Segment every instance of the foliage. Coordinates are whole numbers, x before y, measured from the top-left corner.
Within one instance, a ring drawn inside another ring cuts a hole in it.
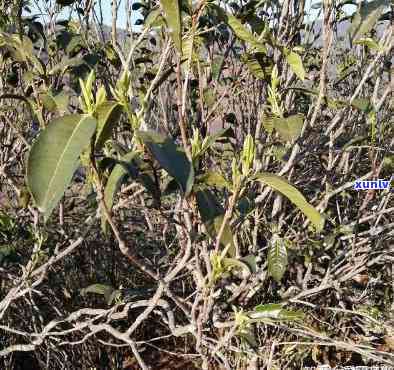
[[[112,3],[112,28],[103,24],[100,4],[90,1],[38,1],[46,17],[31,14],[33,1],[7,1],[0,4],[0,272],[1,368],[23,368],[26,357],[32,368],[176,368],[300,368],[330,361],[330,366],[392,362],[392,302],[391,191],[354,191],[354,180],[388,178],[392,175],[392,32],[387,1],[362,1],[351,18],[342,11],[348,2],[314,4],[325,20],[310,23],[302,2],[254,1],[124,0]],[[130,10],[126,31],[119,28],[119,5]],[[165,363],[164,354],[178,353],[187,359],[183,364]],[[64,21],[59,14],[72,15]]]

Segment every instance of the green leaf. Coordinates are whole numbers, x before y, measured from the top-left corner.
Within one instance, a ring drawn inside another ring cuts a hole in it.
[[[255,255],[247,255],[247,256],[240,258],[240,260],[248,265],[250,270],[252,273],[256,273],[258,268],[257,266],[256,257]]]
[[[171,139],[153,131],[144,131],[146,132],[139,131],[137,134],[148,148],[154,157],[165,170],[178,182],[186,196],[190,195],[194,182],[194,170],[183,149],[175,144]]]
[[[74,52],[78,52],[78,50],[76,50],[84,45],[84,41],[81,35],[75,35],[73,36],[72,36],[70,41],[67,45],[66,49],[65,50],[68,55]]]
[[[261,304],[257,306],[254,308],[254,312],[249,313],[248,316],[254,318],[267,318],[278,319],[283,308],[283,304],[275,304],[271,303],[269,304]]]
[[[295,311],[291,310],[287,310],[282,308],[283,304],[274,304],[262,304],[255,307],[254,310],[248,313],[248,316],[253,319],[263,319],[284,320],[293,321],[298,320],[302,320],[304,317],[304,312],[297,310]]]
[[[228,25],[232,28],[237,37],[249,44],[258,51],[266,54],[267,50],[265,46],[259,41],[257,39],[253,34],[253,33],[248,30],[237,18],[231,15],[227,15],[227,21]]]
[[[218,15],[221,20],[227,24],[233,31],[238,38],[244,41],[253,47],[257,51],[266,54],[267,50],[261,41],[254,36],[252,32],[247,29],[242,23],[241,21],[234,16],[226,12],[224,9],[217,5],[211,4],[212,8],[216,10]]]
[[[363,112],[367,114],[371,112],[374,108],[373,105],[369,99],[363,98],[357,98],[352,101],[351,106],[362,111]]]
[[[57,94],[53,94],[52,90],[47,92],[48,93],[42,94],[40,96],[41,100],[42,99],[44,107],[50,112],[54,112],[58,111],[60,113],[65,114],[69,114],[68,106],[69,102],[69,96],[63,91]]]
[[[96,138],[95,149],[98,150],[104,145],[105,141],[111,137],[112,130],[116,127],[122,112],[122,107],[119,103],[107,101],[99,105],[96,110],[97,120],[98,121]]]
[[[256,53],[252,54],[246,53],[241,56],[241,60],[246,64],[250,72],[255,77],[259,79],[265,79],[271,74],[272,70],[272,65],[265,63],[264,58],[264,54],[262,53]]]
[[[199,59],[198,52],[198,48],[201,43],[201,39],[195,35],[194,30],[191,30],[189,34],[187,35],[186,39],[183,40],[182,47],[182,52],[183,58],[185,58],[184,68],[184,72],[185,74],[189,73],[192,65],[196,63]]]
[[[278,236],[274,235],[270,244],[268,252],[268,271],[271,276],[279,283],[283,276],[286,270],[288,261],[287,254],[287,249],[284,241],[280,238]]]
[[[113,205],[113,200],[116,192],[117,192],[127,176],[130,174],[136,175],[137,170],[131,163],[133,159],[137,156],[137,152],[132,151],[123,156],[120,161],[117,162],[110,175],[106,184],[104,192],[104,200],[107,207],[110,212]],[[104,233],[108,232],[107,231],[107,220],[105,215],[103,212],[102,217],[102,228]]]
[[[161,15],[161,10],[158,6],[157,8],[154,8],[148,15],[145,20],[144,27],[145,25],[145,28],[155,27],[159,27],[163,25],[165,25],[163,17]]]
[[[262,118],[262,123],[267,132],[271,134],[274,128],[278,132],[282,140],[286,142],[290,142],[294,140],[298,139],[301,133],[304,121],[304,115],[300,114],[293,115],[286,118],[280,117],[276,117],[263,114],[261,120]]]
[[[304,320],[305,316],[305,314],[300,310],[292,311],[294,310],[282,310],[280,314],[280,320],[293,321],[297,321]]]
[[[359,5],[359,9],[352,21],[350,29],[350,35],[353,42],[357,41],[372,30],[382,14],[383,14],[385,8],[389,6],[389,1],[385,0],[377,0],[369,2],[364,1]]]
[[[293,72],[296,74],[299,79],[303,81],[305,78],[305,70],[300,55],[296,53],[293,51],[289,52],[291,53],[285,53],[286,59]]]
[[[213,134],[206,137],[203,142],[203,149],[206,150],[212,147],[219,139],[223,139],[234,138],[234,131],[230,128],[225,128],[219,130]]]
[[[303,212],[306,217],[311,221],[318,231],[321,231],[324,227],[324,219],[320,213],[311,205],[307,202],[303,195],[292,185],[285,179],[279,176],[265,172],[256,175],[256,179],[262,182],[271,187],[285,196]]]
[[[54,120],[42,131],[32,146],[29,154],[27,168],[27,182],[29,189],[36,204],[39,209],[44,215],[45,222],[46,221],[61,198],[70,182],[74,173],[78,166],[78,158],[84,149],[88,146],[96,128],[96,121],[92,116],[74,114],[76,115],[68,115]]]
[[[284,141],[292,141],[298,139],[301,133],[303,127],[304,121],[304,117],[301,113],[284,118],[274,118],[274,127],[277,131]]]
[[[230,258],[224,258],[223,261],[223,266],[226,268],[237,268],[243,270],[248,275],[249,275],[253,272],[250,268],[248,264],[240,259]]]
[[[374,39],[370,38],[359,38],[358,40],[353,43],[366,46],[373,50],[380,50],[381,48],[377,42]]]
[[[49,71],[49,75],[52,75],[59,72],[64,73],[68,68],[72,67],[76,67],[81,65],[85,63],[85,61],[80,57],[76,57],[72,58],[64,57],[61,62],[54,67]]]
[[[201,190],[196,193],[196,198],[199,211],[200,215],[210,237],[215,241],[221,228],[225,212],[223,208],[213,193],[208,190]],[[228,224],[226,224],[220,242],[223,248],[230,244],[229,252],[230,256],[235,256],[235,248],[233,242],[233,235],[230,228]]]
[[[93,284],[83,289],[82,288],[80,292],[82,296],[84,296],[88,293],[93,293],[97,294],[102,295],[104,296],[106,300],[108,305],[110,305],[117,294],[113,294],[116,293],[120,293],[120,291],[113,289],[115,288],[110,285],[100,284]]]
[[[165,14],[165,19],[170,30],[174,44],[180,53],[182,52],[182,33],[181,16],[180,11],[179,0],[160,0],[163,9]]]
[[[198,177],[198,182],[204,183],[204,184],[208,186],[212,186],[220,188],[231,188],[231,184],[218,172],[214,171],[209,171]]]

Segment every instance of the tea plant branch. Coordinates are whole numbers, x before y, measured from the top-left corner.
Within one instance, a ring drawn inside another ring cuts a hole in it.
[[[376,105],[376,111],[379,111],[386,100],[389,94],[392,94],[394,90],[394,79],[389,86],[385,89],[381,97]]]
[[[21,100],[22,101],[29,105],[30,105],[29,101],[28,100],[25,96],[16,94],[5,93],[7,94],[4,94],[0,95],[0,100],[7,99]]]
[[[149,304],[145,310],[136,318],[134,322],[124,334],[128,337],[132,334],[149,315],[154,309],[157,305],[157,304],[165,290],[165,285],[161,283],[159,283],[159,285],[153,297],[149,300]]]
[[[118,9],[118,5],[117,0],[112,0],[111,9],[112,16],[111,29],[111,38],[112,44],[114,48],[117,47],[117,25]]]
[[[392,37],[393,31],[391,26],[390,28],[386,30],[382,38],[384,47],[382,47],[373,60],[369,65],[356,89],[355,90],[350,99],[350,103],[354,102],[357,97],[361,91],[365,83],[378,62],[381,60],[383,55],[390,52],[394,45],[392,41]],[[348,108],[344,108],[336,114],[331,123],[326,130],[324,135],[328,135],[334,128],[342,119],[345,112]],[[386,90],[378,104],[376,110],[380,109],[386,98],[392,89],[392,86],[389,85]]]
[[[326,336],[319,333],[304,329],[292,328],[288,326],[267,322],[268,325],[284,329],[284,330],[292,332],[303,335],[303,336],[316,338],[322,341],[333,343],[330,345],[340,348],[354,352],[358,353],[367,358],[375,361],[379,361],[386,364],[392,364],[391,360],[376,355],[380,353],[370,346],[360,345],[354,343],[348,342],[332,339]],[[394,355],[387,352],[386,351],[385,355],[394,359]]]
[[[381,39],[385,40],[381,49],[377,54],[374,59],[369,65],[363,76],[362,80],[361,80],[353,94],[350,100],[351,105],[357,97],[361,91],[365,83],[369,77],[376,65],[381,59],[385,54],[389,54],[392,49],[394,45],[393,38],[393,28],[391,27],[386,29],[385,33]]]
[[[83,237],[79,237],[76,241],[71,244],[66,248],[57,254],[51,257],[48,262],[36,269],[31,272],[29,276],[33,277],[44,272],[48,270],[48,268],[64,258],[66,256],[73,252],[73,251],[81,245],[84,240],[84,238]]]
[[[191,162],[191,154],[187,134],[187,130],[186,126],[185,119],[182,108],[183,104],[182,97],[183,99],[182,93],[182,89],[183,83],[182,85],[181,66],[181,56],[178,54],[177,59],[176,75],[177,85],[177,96],[178,118],[178,124],[180,129],[183,147],[188,158]]]
[[[233,214],[234,208],[235,207],[238,196],[238,189],[235,189],[232,195],[230,196],[229,201],[228,207],[226,211],[218,233],[216,238],[215,245],[215,253],[218,253],[220,247],[220,243],[226,227],[229,223]]]
[[[144,28],[137,39],[134,41],[130,48],[130,50],[127,57],[125,61],[124,70],[130,70],[130,66],[135,64],[131,62],[133,61],[133,55],[136,49],[144,39],[149,32],[150,31],[150,27],[144,27]]]
[[[147,115],[150,110],[151,96],[153,92],[164,80],[162,79],[166,77],[166,74],[162,74],[163,70],[168,58],[169,53],[171,49],[171,44],[170,39],[167,39],[165,44],[164,51],[161,57],[159,65],[158,70],[147,91],[144,97],[142,105],[140,110],[137,115],[137,119],[143,118],[145,120]]]
[[[315,108],[310,122],[310,127],[314,127],[323,99],[326,93],[326,86],[327,70],[329,54],[332,42],[333,34],[331,22],[331,18],[333,10],[331,6],[331,0],[324,0],[323,3],[324,14],[323,15],[323,37],[322,60],[322,64],[320,74],[320,80],[319,93]]]
[[[105,201],[104,192],[103,186],[96,166],[94,157],[92,154],[91,159],[92,168],[96,178],[97,197],[105,216],[113,232],[118,244],[120,250],[135,266],[155,280],[159,280],[158,274],[153,271],[140,260],[130,248],[123,239],[120,232],[113,219]]]

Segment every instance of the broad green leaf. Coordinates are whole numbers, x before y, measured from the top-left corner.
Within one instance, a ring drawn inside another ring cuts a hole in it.
[[[189,33],[182,43],[182,55],[186,62],[183,65],[185,74],[190,72],[191,66],[198,62],[199,58],[198,54],[202,41],[201,37],[196,36],[194,29],[191,29]]]
[[[161,15],[161,10],[158,6],[158,8],[153,9],[148,15],[145,20],[145,28],[156,27],[160,27],[164,25],[165,25],[165,23],[163,18]]]
[[[324,219],[320,213],[311,205],[307,202],[303,195],[292,185],[285,179],[279,176],[265,172],[256,175],[256,179],[262,182],[271,187],[285,196],[302,211],[307,218],[311,221],[318,231],[321,231],[324,227]]]
[[[129,174],[137,174],[137,169],[131,164],[132,160],[136,157],[138,153],[133,151],[128,153],[122,157],[120,161],[116,164],[111,173],[106,184],[104,192],[104,200],[107,207],[110,212],[113,205],[114,196],[119,189],[121,185]],[[103,212],[102,217],[102,228],[105,234],[107,231],[107,222],[105,214]]]
[[[275,304],[272,303],[268,304],[261,304],[255,307],[253,312],[249,312],[248,316],[252,318],[267,318],[278,319],[283,308],[283,304]]]
[[[226,188],[230,189],[231,188],[231,184],[218,172],[213,171],[209,171],[198,177],[198,181],[203,183],[208,186],[212,186],[220,188]]]
[[[248,275],[249,275],[253,272],[250,268],[248,264],[243,261],[239,259],[231,258],[224,258],[223,261],[223,266],[226,268],[237,268],[243,270]]]
[[[280,320],[292,321],[303,320],[304,320],[305,316],[305,314],[300,310],[294,310],[296,311],[290,310],[282,310],[280,314]]]
[[[99,284],[93,284],[89,286],[80,290],[81,295],[84,296],[88,293],[93,293],[101,295],[103,295],[109,306],[115,298],[117,294],[121,294],[119,290],[115,290],[111,285]]]
[[[73,35],[71,39],[66,48],[66,53],[69,54],[73,52],[76,48],[81,46],[84,44],[84,40],[81,35]]]
[[[186,37],[182,44],[182,56],[186,59],[186,63],[184,67],[185,71],[185,74],[189,73],[193,58],[194,38],[194,34],[192,33]]]
[[[369,99],[363,98],[357,98],[352,101],[351,106],[362,111],[363,112],[368,114],[369,113],[374,109],[373,105]]]
[[[104,144],[111,136],[112,131],[116,126],[118,122],[122,112],[122,106],[116,102],[107,101],[98,106],[96,110],[97,120],[98,121],[95,148],[97,150],[101,148]]]
[[[268,64],[264,63],[263,55],[265,54],[261,53],[257,53],[251,54],[247,53],[241,56],[241,60],[246,64],[249,70],[252,74],[255,77],[259,79],[264,79],[268,77],[271,73],[272,72],[272,68],[273,67]]]
[[[34,200],[38,208],[44,215],[45,222],[47,220],[55,207],[60,200],[71,180],[73,175],[79,164],[78,159],[83,150],[88,146],[93,135],[96,129],[96,121],[92,116],[74,114],[76,115],[69,115],[53,120],[40,134],[32,146],[29,154],[27,168],[27,184]]]
[[[301,133],[304,121],[304,117],[301,113],[284,118],[274,118],[274,127],[276,131],[277,131],[284,141],[292,141],[297,139]]]
[[[225,212],[223,208],[213,193],[208,190],[201,190],[196,193],[196,198],[199,211],[200,215],[210,237],[215,241],[221,228]],[[235,248],[233,242],[233,235],[230,228],[228,224],[226,224],[221,238],[220,243],[223,247],[225,247],[230,244],[229,252],[230,256],[235,256]]]
[[[390,4],[388,0],[377,0],[369,2],[363,1],[361,2],[358,10],[352,21],[350,29],[350,35],[353,42],[357,41],[372,30],[377,22],[384,11]]]
[[[51,112],[55,112],[57,111],[60,113],[65,114],[69,114],[68,106],[69,102],[69,96],[63,91],[57,94],[53,94],[52,90],[47,92],[48,93],[42,94],[40,96],[41,98],[44,106],[47,110]]]
[[[381,48],[377,42],[374,39],[370,38],[360,38],[353,44],[357,44],[366,46],[373,50],[380,50]]]
[[[104,295],[109,292],[110,292],[111,294],[114,289],[113,287],[108,285],[102,284],[92,284],[85,288],[81,289],[80,293],[81,293],[82,296],[84,296],[88,293],[93,293],[97,294]]]
[[[220,139],[228,138],[233,137],[234,139],[234,131],[230,128],[223,128],[225,129],[221,129],[213,134],[206,137],[203,142],[203,149],[206,150],[210,148]]]
[[[182,34],[181,15],[180,11],[179,0],[160,0],[163,9],[165,14],[165,19],[170,30],[174,44],[180,53],[182,52]]]
[[[237,208],[243,218],[245,218],[255,209],[255,205],[254,201],[247,196],[244,196],[240,198],[237,203]]]
[[[293,321],[298,320],[302,320],[304,317],[304,312],[297,310],[296,311],[283,309],[281,304],[262,304],[255,307],[254,311],[248,312],[248,316],[253,319],[265,319],[284,320]]]
[[[256,149],[253,137],[249,134],[248,134],[244,140],[243,149],[241,153],[241,157],[242,173],[246,175],[247,174],[248,174],[254,162]]]
[[[30,61],[35,68],[39,74],[44,75],[44,70],[43,63],[38,59],[34,53],[34,49],[32,41],[27,36],[23,36],[21,40],[19,35],[15,34],[8,34],[0,31],[0,47],[6,46],[5,47],[15,60],[22,62]]]
[[[233,31],[238,38],[244,41],[254,48],[256,52],[257,51],[266,54],[267,50],[261,41],[254,36],[252,32],[247,29],[242,23],[241,21],[234,16],[226,12],[224,9],[217,5],[211,4],[212,8],[216,9],[218,15],[221,20],[228,24],[228,25]]]
[[[285,54],[287,62],[292,70],[297,76],[302,82],[305,78],[305,70],[300,55],[296,53],[293,51],[290,52]]]
[[[261,66],[258,62],[256,58],[251,57],[247,57],[242,60],[245,62],[253,76],[259,79],[263,79],[265,78],[265,74],[264,71]]]
[[[248,30],[237,18],[231,15],[227,15],[227,21],[228,25],[232,28],[237,37],[251,45],[254,48],[258,51],[263,53],[267,53],[267,50],[265,46],[260,42],[257,39],[253,34],[253,33]]]
[[[190,194],[194,183],[194,170],[183,149],[175,144],[171,139],[153,131],[139,131],[137,134],[148,148],[154,157],[165,170],[178,182],[186,196]]]
[[[247,255],[247,256],[240,258],[240,260],[248,265],[250,270],[252,273],[256,273],[257,272],[257,268],[256,257],[255,255]]]
[[[270,116],[266,114],[262,114],[262,123],[264,127],[268,133],[272,133],[274,128],[279,134],[282,140],[286,142],[296,140],[301,133],[304,121],[304,115],[300,114],[293,115],[286,118]]]
[[[266,54],[267,50],[265,46],[242,24],[240,20],[238,20],[235,16],[231,15],[227,15],[227,22],[238,38],[244,41],[252,46],[257,51]]]
[[[122,291],[119,289],[115,289],[109,296],[108,294],[105,296],[107,304],[110,306],[115,299],[117,299],[122,296]]]
[[[287,254],[287,249],[285,243],[282,239],[275,235],[274,235],[270,243],[268,251],[268,271],[271,276],[279,283],[281,280],[286,270],[288,261]]]
[[[67,68],[79,66],[85,63],[85,61],[80,57],[76,57],[72,58],[64,57],[61,62],[51,69],[48,73],[50,75],[57,74],[55,73],[61,72],[59,73],[64,73]]]

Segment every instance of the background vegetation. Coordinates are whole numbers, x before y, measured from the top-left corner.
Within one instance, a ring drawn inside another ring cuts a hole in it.
[[[40,1],[8,0],[0,3],[0,368],[11,369],[300,369],[307,366],[392,365],[394,361],[394,291],[393,206],[391,190],[354,191],[355,180],[391,179],[393,171],[393,4],[379,0],[355,4],[352,16],[344,10],[354,2],[326,0],[307,8],[304,0],[224,1],[205,0],[113,1],[111,26],[104,25],[101,1]],[[118,28],[119,7],[126,9],[126,30]],[[308,14],[312,10],[321,16],[311,24]],[[136,11],[142,19],[135,26]]]

